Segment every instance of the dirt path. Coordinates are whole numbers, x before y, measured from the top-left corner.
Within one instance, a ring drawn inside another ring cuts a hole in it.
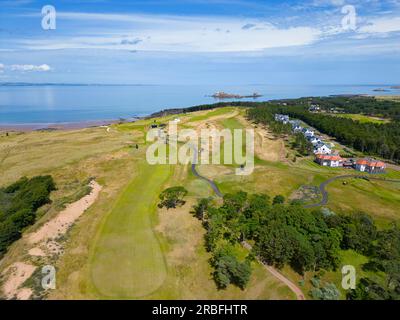
[[[257,258],[257,259],[273,276],[282,282],[290,288],[295,294],[297,298],[297,300],[306,300],[306,299],[303,293],[300,288],[295,285],[294,283],[284,276],[277,270],[273,267],[266,264],[258,257]],[[249,250],[249,251],[252,250],[252,246],[248,243],[244,241],[242,243],[243,247]]]

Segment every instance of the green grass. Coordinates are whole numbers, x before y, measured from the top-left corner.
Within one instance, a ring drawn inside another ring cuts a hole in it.
[[[328,206],[336,212],[350,213],[356,211],[362,211],[368,213],[375,219],[378,226],[384,227],[393,221],[398,221],[400,218],[400,182],[367,181],[360,179],[346,179],[348,185],[343,185],[343,181],[336,181],[330,184],[327,188],[329,195],[329,199]]]
[[[225,129],[226,128],[231,130],[238,129],[242,129],[245,127],[235,118],[233,117],[222,120],[221,122]]]
[[[130,184],[117,200],[112,210],[107,216],[100,229],[90,260],[91,279],[96,290],[101,297],[119,299],[138,298],[152,293],[161,286],[166,276],[167,270],[159,242],[153,230],[153,226],[156,209],[157,197],[171,172],[170,166],[152,166],[142,163],[138,169],[139,174]]]
[[[382,124],[390,122],[390,120],[388,119],[379,118],[361,114],[330,114],[333,116],[351,119],[357,121],[358,121],[361,123],[373,123]]]
[[[191,117],[190,118],[190,122],[194,122],[201,121],[205,120],[211,117],[219,116],[232,112],[236,110],[236,108],[232,107],[225,107],[221,108],[218,108],[210,111],[205,114],[196,115],[196,113]]]

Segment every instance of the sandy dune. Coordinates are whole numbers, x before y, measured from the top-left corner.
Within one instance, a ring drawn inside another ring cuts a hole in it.
[[[27,235],[26,239],[28,243],[35,246],[29,249],[28,252],[30,256],[44,257],[56,253],[62,253],[62,246],[54,240],[65,234],[73,224],[96,200],[102,188],[97,182],[93,181],[90,184],[92,190],[90,193],[79,200],[69,205],[54,218],[45,224],[37,231]],[[36,266],[23,262],[16,262],[6,269],[4,273],[7,277],[2,288],[3,293],[7,299],[11,299],[15,298],[19,300],[26,300],[30,298],[32,294],[32,289],[21,287],[26,280],[30,278],[36,268]]]
[[[93,181],[89,184],[92,188],[92,192],[79,200],[69,205],[53,219],[43,225],[40,229],[33,233],[28,236],[28,241],[32,244],[52,239],[56,239],[60,236],[66,233],[67,231],[72,225],[84,212],[87,209],[94,203],[98,196],[102,188],[97,182]]]
[[[32,293],[31,289],[26,288],[20,289],[19,287],[32,275],[36,268],[35,266],[21,262],[16,262],[6,269],[4,273],[10,272],[10,275],[6,281],[3,286],[3,291],[7,299],[12,299],[16,297],[21,300],[29,299]]]

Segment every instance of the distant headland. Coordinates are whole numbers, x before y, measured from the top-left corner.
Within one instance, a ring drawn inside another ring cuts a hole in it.
[[[258,98],[263,96],[257,93],[256,92],[251,95],[246,95],[232,94],[221,91],[219,92],[217,92],[210,96],[216,99],[235,99],[254,98]]]

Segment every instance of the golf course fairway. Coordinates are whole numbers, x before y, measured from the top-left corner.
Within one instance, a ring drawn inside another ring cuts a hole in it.
[[[92,282],[100,297],[116,299],[129,299],[143,297],[155,291],[161,286],[165,279],[167,271],[166,266],[159,242],[153,230],[152,221],[154,217],[159,193],[162,191],[162,187],[171,173],[171,167],[167,165],[152,166],[144,163],[138,167],[138,174],[119,197],[110,213],[106,217],[101,227],[93,248],[90,263],[90,270]]]

